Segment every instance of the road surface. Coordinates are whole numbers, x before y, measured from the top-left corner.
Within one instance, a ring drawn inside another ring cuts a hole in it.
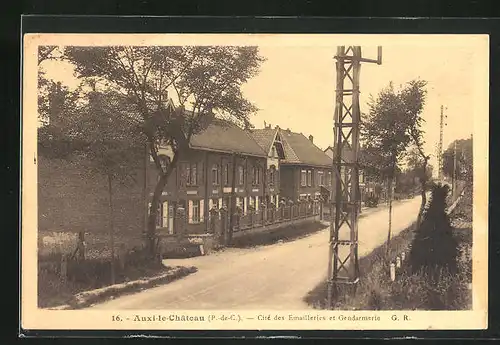
[[[325,279],[327,273],[328,253],[328,228],[324,230],[304,238],[293,241],[248,249],[231,248],[225,251],[207,256],[187,259],[174,259],[166,260],[165,264],[192,266],[198,267],[198,272],[168,284],[125,296],[89,307],[93,309],[204,309],[272,309],[276,310],[305,309],[311,308],[302,300],[307,294]],[[388,212],[386,208],[374,209],[359,220],[359,256],[364,256],[385,242],[387,235]],[[416,218],[420,203],[420,196],[413,199],[401,201],[394,204],[392,221],[393,236],[408,227]]]

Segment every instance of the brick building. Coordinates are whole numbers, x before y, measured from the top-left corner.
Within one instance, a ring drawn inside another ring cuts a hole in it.
[[[361,197],[361,201],[364,202],[370,197],[376,197],[380,198],[384,195],[384,191],[380,183],[377,181],[372,180],[365,175],[363,169],[359,169],[359,189]],[[333,159],[336,153],[333,147],[330,146],[324,150],[324,151],[332,161],[333,164]],[[349,157],[345,160],[349,161],[351,160],[350,156],[351,152],[348,150],[346,154]],[[345,170],[342,166],[341,170],[341,174],[345,174]]]
[[[277,126],[273,128],[266,126],[267,128],[252,130],[253,135],[263,148],[268,151],[269,156],[276,157],[279,165],[280,186],[279,196],[285,199],[295,201],[308,198],[314,199],[321,196],[322,189],[330,190],[332,178],[331,171],[331,161],[327,155],[319,148],[314,144],[312,135],[307,138],[302,134],[293,132],[290,129],[284,130]]]
[[[174,234],[179,231],[195,234],[208,232],[212,210],[224,207],[231,213],[240,207],[243,215],[252,210],[259,211],[263,204],[277,206],[281,198],[296,200],[309,197],[314,198],[320,195],[322,186],[327,187],[331,185],[330,159],[311,140],[300,134],[269,127],[257,130],[246,130],[222,120],[215,120],[202,132],[192,137],[189,150],[180,160],[171,175],[161,195],[157,223],[158,230],[167,234]],[[106,177],[89,173],[90,163],[76,159],[70,161],[39,157],[39,230],[44,231],[66,231],[107,232],[110,222],[108,210],[109,202]],[[123,184],[114,184],[115,228],[117,233],[129,233],[138,235],[146,230],[147,218],[151,199],[158,177],[155,164],[144,150],[144,161],[138,163],[134,178]],[[171,155],[170,150],[160,147],[159,154],[162,165]]]
[[[107,233],[110,224],[109,211],[108,181],[105,176],[91,172],[91,162],[76,158],[72,160],[65,160],[49,158],[39,154],[37,161],[38,169],[38,229],[42,232],[75,232],[82,231],[94,233]],[[144,212],[142,207],[145,194],[144,183],[144,169],[138,169],[135,177],[121,183],[113,183],[114,220],[115,232],[126,234],[139,234],[144,225]]]
[[[172,174],[162,195],[157,223],[158,228],[171,234],[182,225],[176,222],[183,221],[177,215],[180,208],[185,214],[185,230],[190,233],[202,233],[208,231],[210,210],[224,207],[231,213],[236,205],[242,208],[244,214],[252,207],[257,210],[266,199],[268,185],[274,186],[279,181],[274,174],[272,181],[266,178],[269,174],[267,167],[267,155],[251,136],[249,132],[233,124],[219,120],[214,120],[203,132],[193,136],[190,145],[190,150],[178,163]],[[149,194],[151,198],[158,176],[152,160],[149,166]],[[160,159],[166,159],[170,155],[167,149],[160,149]],[[230,201],[234,191],[234,204]]]

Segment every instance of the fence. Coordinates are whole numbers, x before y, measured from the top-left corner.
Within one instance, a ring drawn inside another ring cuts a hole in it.
[[[233,215],[233,232],[245,231],[288,222],[300,219],[305,219],[310,217],[317,216],[321,214],[322,207],[320,201],[313,201],[311,202],[303,202],[287,206],[283,205],[276,208],[263,206],[260,210],[252,210],[244,214],[237,212]],[[210,232],[217,236],[225,234],[230,225],[231,220],[227,212],[224,208],[219,211],[211,210],[210,217]]]

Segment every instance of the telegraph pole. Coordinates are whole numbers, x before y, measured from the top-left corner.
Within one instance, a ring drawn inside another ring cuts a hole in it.
[[[457,148],[456,139],[454,142],[453,167],[452,182],[452,198],[453,202],[455,200],[456,186],[456,179],[457,159],[456,154],[457,156]]]
[[[443,128],[444,120],[443,105],[441,105],[440,126],[440,137],[438,147],[438,179],[441,181],[443,177],[443,158],[442,154],[443,146]]]
[[[362,58],[361,46],[339,46],[335,57],[337,74],[336,85],[336,102],[334,120],[334,145],[335,149],[332,167],[332,176],[335,176],[335,189],[332,193],[331,215],[335,215],[330,221],[330,245],[328,271],[328,294],[327,299],[328,309],[332,309],[333,297],[337,295],[338,287],[342,284],[355,287],[359,279],[358,248],[358,214],[360,201],[359,188],[359,167],[358,162],[360,127],[359,81],[361,62],[376,63],[380,65],[382,61],[382,47],[378,47],[377,60]]]
[[[441,182],[443,178],[443,142],[444,126],[446,126],[445,119],[447,117],[444,113],[444,107],[445,106],[441,105],[440,124],[440,137],[438,147],[438,178]]]

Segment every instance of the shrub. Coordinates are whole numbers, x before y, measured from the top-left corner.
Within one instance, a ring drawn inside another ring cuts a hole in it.
[[[445,270],[452,274],[457,273],[457,242],[453,235],[450,219],[446,213],[446,198],[449,191],[447,186],[436,185],[432,187],[432,195],[429,205],[424,214],[422,222],[416,233],[409,256],[412,274],[422,271],[432,280],[440,280],[440,271]]]

